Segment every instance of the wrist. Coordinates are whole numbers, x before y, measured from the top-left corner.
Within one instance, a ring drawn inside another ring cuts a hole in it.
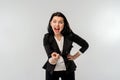
[[[73,60],[77,59],[76,58],[75,54],[74,56],[73,54]]]
[[[81,55],[78,51],[74,56],[73,54],[73,59],[75,60],[77,58]]]
[[[79,53],[81,55],[83,54],[79,51],[76,53]]]

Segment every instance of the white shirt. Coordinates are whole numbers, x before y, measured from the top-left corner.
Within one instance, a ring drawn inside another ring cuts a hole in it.
[[[61,71],[66,70],[66,68],[64,60],[62,56],[61,55],[57,62],[55,67],[54,71]],[[60,41],[56,39],[58,38],[54,37],[56,41],[61,52],[62,52],[63,48],[64,41],[64,37],[62,36]]]

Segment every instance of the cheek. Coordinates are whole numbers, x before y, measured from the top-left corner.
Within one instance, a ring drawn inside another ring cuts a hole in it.
[[[51,28],[53,25],[51,22],[50,24]]]
[[[50,24],[52,29],[54,28],[54,24],[50,23],[52,24]]]
[[[61,26],[61,32],[64,28],[64,26]]]

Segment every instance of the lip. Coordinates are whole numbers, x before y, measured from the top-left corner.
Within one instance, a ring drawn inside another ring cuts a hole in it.
[[[54,28],[54,30],[60,30],[60,28]]]
[[[59,28],[54,28],[55,31],[59,31],[61,29]]]

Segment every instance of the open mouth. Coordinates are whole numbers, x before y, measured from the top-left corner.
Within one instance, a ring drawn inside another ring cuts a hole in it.
[[[59,31],[61,29],[59,28],[54,28],[55,31]]]

